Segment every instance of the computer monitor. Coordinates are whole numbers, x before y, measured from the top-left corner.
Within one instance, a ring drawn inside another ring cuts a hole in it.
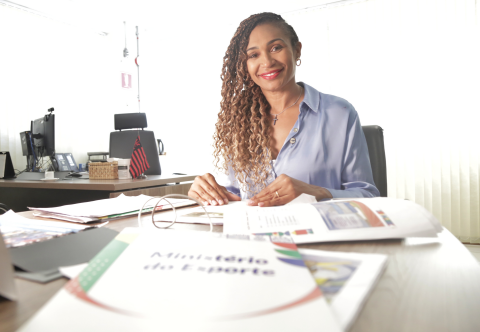
[[[36,158],[45,157],[53,157],[55,154],[55,114],[49,114],[43,117],[32,121],[31,124],[31,132],[33,140],[33,145]]]

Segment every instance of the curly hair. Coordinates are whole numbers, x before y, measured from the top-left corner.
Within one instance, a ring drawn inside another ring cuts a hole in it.
[[[270,139],[269,134],[271,125],[269,120],[270,106],[259,86],[254,83],[247,70],[247,55],[246,50],[251,32],[256,26],[264,24],[274,24],[283,29],[290,38],[291,46],[295,48],[299,40],[293,28],[279,15],[272,13],[262,13],[253,15],[241,22],[232,39],[223,59],[223,65],[221,74],[222,84],[222,99],[220,104],[221,108],[216,125],[216,131],[214,135],[214,148],[215,166],[227,173],[229,165],[233,169],[236,178],[243,190],[248,192],[250,197],[266,187],[266,182],[271,170],[271,164]],[[221,159],[224,161],[221,167],[218,166]]]

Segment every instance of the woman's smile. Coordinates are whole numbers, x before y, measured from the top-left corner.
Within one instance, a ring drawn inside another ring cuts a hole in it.
[[[263,94],[284,92],[289,91],[290,94],[298,96],[298,87],[295,80],[296,59],[300,57],[301,51],[301,43],[297,42],[294,47],[291,42],[290,37],[284,28],[275,24],[262,24],[255,27],[250,34],[246,48],[246,68],[251,78],[262,90]]]
[[[281,69],[279,69],[271,71],[258,75],[260,77],[267,80],[272,80],[276,78],[283,70],[283,68]]]

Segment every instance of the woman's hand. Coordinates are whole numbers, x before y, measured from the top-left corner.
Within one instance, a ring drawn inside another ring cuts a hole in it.
[[[205,175],[196,177],[187,195],[201,201],[205,205],[221,205],[228,204],[228,200],[236,201],[240,201],[241,198],[227,191],[225,187],[218,185],[213,175],[206,173]]]
[[[248,201],[248,205],[253,206],[267,207],[274,206],[283,205],[290,202],[301,194],[304,193],[315,196],[318,201],[327,198],[332,198],[331,194],[327,189],[313,185],[308,184],[290,177],[284,174],[282,174],[263,190]]]

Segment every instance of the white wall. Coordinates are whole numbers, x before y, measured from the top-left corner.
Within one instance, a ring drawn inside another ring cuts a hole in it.
[[[111,59],[115,57],[111,38],[81,31],[61,23],[11,8],[0,6],[0,96],[0,148],[11,152],[15,168],[22,171],[25,167],[26,161],[21,152],[19,133],[30,129],[30,120],[42,117],[50,107],[55,107],[56,127],[56,151],[61,152],[72,152],[79,163],[87,160],[86,151],[108,151],[109,132],[113,130],[113,115],[120,105],[114,88],[118,85],[119,75],[114,63]]]
[[[249,0],[240,5],[221,1],[190,1],[179,3],[160,3],[156,1],[94,1],[70,2],[70,7],[60,0],[45,0],[40,3],[28,0],[16,0],[21,4],[39,9],[52,17],[69,22],[73,20],[74,24],[66,24],[0,4],[0,74],[0,111],[2,115],[0,122],[0,149],[11,152],[15,168],[22,171],[27,161],[21,154],[19,132],[29,129],[30,121],[43,116],[48,108],[54,107],[56,116],[56,151],[61,152],[72,152],[78,163],[86,162],[88,151],[108,151],[109,133],[114,130],[113,114],[138,111],[135,58],[136,52],[135,24],[140,26],[141,82],[141,111],[147,114],[148,128],[164,141],[167,155],[160,158],[164,172],[180,172],[201,174],[212,171],[212,137],[219,108],[221,83],[220,74],[224,53],[240,21],[254,13],[265,11],[284,12],[326,2],[321,0],[304,0],[294,3],[280,3],[270,0],[261,2]],[[133,73],[133,89],[128,92],[120,88],[120,73],[123,69]],[[127,46],[131,56],[123,60],[124,38],[123,20],[127,21]],[[106,31],[109,35],[101,36],[94,31]]]

